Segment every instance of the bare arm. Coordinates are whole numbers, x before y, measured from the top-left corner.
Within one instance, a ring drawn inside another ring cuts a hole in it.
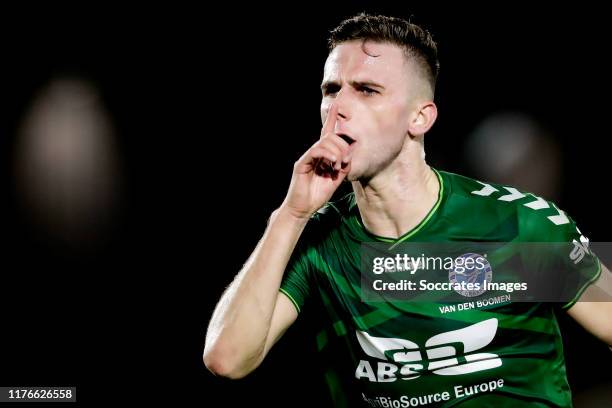
[[[279,210],[273,214],[263,237],[244,266],[224,293],[214,312],[208,328],[204,353],[204,363],[214,374],[235,378],[243,377],[259,365],[277,338],[293,323],[297,316],[295,308],[279,289],[284,270],[305,224],[284,211]]]
[[[350,151],[348,143],[334,133],[337,109],[332,106],[322,130],[320,139],[295,163],[291,182],[287,196],[279,209],[274,212],[262,238],[242,269],[222,296],[216,307],[208,327],[204,352],[204,362],[208,369],[217,375],[233,378],[240,378],[248,374],[260,364],[272,346],[297,317],[297,311],[288,298],[279,291],[285,269],[301,234],[310,216],[328,201],[350,170]],[[322,162],[327,164],[323,169]]]
[[[612,346],[612,275],[608,269],[602,263],[602,271],[598,280],[593,284],[587,288],[578,301],[568,310],[568,314],[588,331],[603,341]]]

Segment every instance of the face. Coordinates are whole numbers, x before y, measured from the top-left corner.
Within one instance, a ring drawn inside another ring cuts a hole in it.
[[[418,109],[419,95],[423,80],[419,78],[401,48],[393,44],[358,41],[343,42],[334,48],[327,58],[322,85],[321,117],[324,123],[332,102],[338,106],[338,114],[335,132],[347,136],[354,141],[351,169],[348,179],[352,181],[362,178],[371,178],[389,165],[399,155],[409,131],[409,124]]]

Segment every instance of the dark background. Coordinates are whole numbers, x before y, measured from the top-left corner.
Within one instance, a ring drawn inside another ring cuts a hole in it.
[[[533,116],[550,131],[563,154],[562,183],[556,203],[574,217],[592,241],[609,241],[607,125],[609,120],[609,24],[606,13],[583,2],[566,6],[508,2],[487,6],[424,6],[422,2],[317,4],[306,2],[273,6],[258,4],[196,7],[176,4],[159,6],[59,5],[0,12],[2,54],[0,72],[0,145],[3,261],[0,312],[3,325],[0,353],[0,385],[76,385],[80,402],[153,401],[209,406],[213,400],[232,406],[246,400],[276,406],[295,399],[314,404],[327,396],[312,358],[311,341],[301,333],[309,323],[298,322],[251,377],[239,382],[223,381],[208,374],[201,361],[206,326],[217,300],[260,238],[269,215],[283,199],[294,162],[319,136],[319,87],[326,54],[326,33],[342,19],[360,11],[381,12],[406,17],[429,28],[439,45],[441,71],[437,94],[439,119],[427,137],[428,162],[439,168],[475,177],[463,153],[466,138],[483,118],[498,111],[519,111]],[[106,237],[86,246],[58,241],[42,233],[22,209],[16,191],[14,147],[23,118],[38,91],[54,78],[66,75],[87,80],[96,87],[115,128],[123,170],[118,209]],[[594,365],[610,366],[612,353],[570,321],[562,317],[570,382],[577,395],[612,381],[609,372],[600,372]]]

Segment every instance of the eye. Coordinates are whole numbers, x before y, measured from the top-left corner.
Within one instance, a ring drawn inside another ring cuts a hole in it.
[[[375,94],[378,94],[379,92],[371,88],[367,87],[362,87],[358,90],[360,90],[360,92],[367,96],[371,96]]]
[[[339,86],[338,86],[334,84],[329,84],[323,88],[323,95],[328,96],[326,95],[331,95],[336,94],[339,90]]]

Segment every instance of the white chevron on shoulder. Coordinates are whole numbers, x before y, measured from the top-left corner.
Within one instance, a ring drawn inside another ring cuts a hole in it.
[[[509,202],[525,197],[525,194],[524,194],[520,192],[515,188],[511,187],[504,187],[510,194],[505,195],[498,198],[498,200]]]
[[[553,207],[557,210],[558,214],[558,215],[551,216],[547,217],[548,219],[556,225],[561,225],[569,223],[569,220],[564,211],[563,211],[558,208],[553,204]]]
[[[536,196],[532,194],[535,199],[537,200],[526,203],[523,205],[531,209],[538,210],[547,208],[551,207],[550,206],[546,200],[538,196]]]
[[[470,192],[473,194],[483,196],[488,196],[492,194],[494,192],[498,191],[497,189],[490,185],[476,180],[476,181],[484,186],[481,190],[477,190]]]

